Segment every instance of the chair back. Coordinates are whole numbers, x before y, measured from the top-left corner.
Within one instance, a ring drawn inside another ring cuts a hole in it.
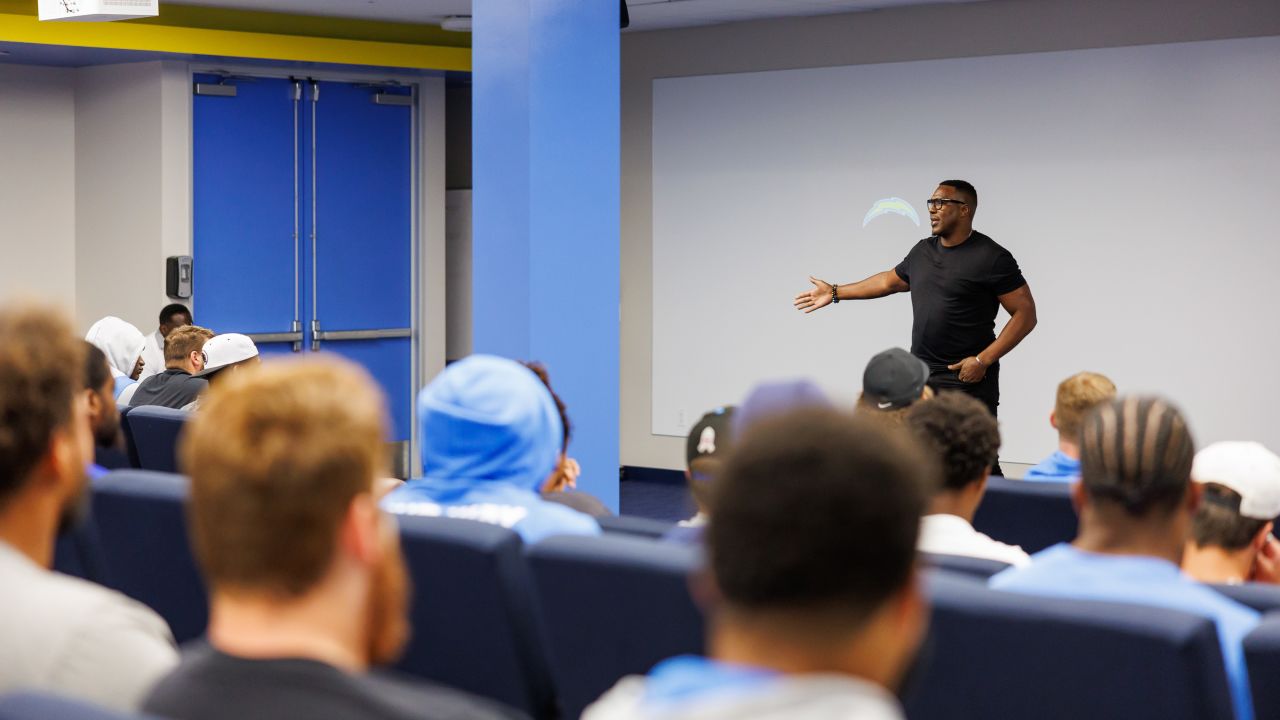
[[[129,434],[136,452],[137,468],[169,473],[179,473],[177,458],[178,440],[190,414],[186,411],[158,406],[139,406],[132,409],[122,418],[129,428]]]
[[[689,593],[689,577],[700,565],[700,553],[694,548],[640,538],[606,534],[602,536],[563,536],[548,538],[527,550],[547,642],[552,675],[560,695],[563,717],[574,718],[624,675],[646,673],[656,663],[671,656],[704,652],[704,620]]]
[[[975,529],[1001,542],[1019,546],[1028,553],[1034,553],[1058,543],[1072,541],[1077,534],[1078,520],[1070,499],[1070,483],[1020,481],[994,476],[989,479],[985,495],[976,512],[973,523]]]
[[[149,606],[168,622],[176,640],[181,643],[204,635],[208,617],[206,590],[192,554],[187,530],[185,504],[189,494],[189,480],[185,476],[142,470],[117,470],[94,481],[92,492],[92,514],[104,563],[105,584]]]
[[[1126,604],[1030,596],[992,590],[972,579],[930,572],[925,583],[934,611],[917,675],[913,678],[904,701],[910,720],[1047,717],[1203,720],[1232,717],[1234,712],[1215,626],[1209,618],[1167,609]]]
[[[510,529],[475,521],[451,518],[399,516],[402,548],[414,591],[411,613],[412,635],[405,652],[395,669],[506,703],[538,719],[555,716],[554,694],[535,618],[531,586],[519,536]]]

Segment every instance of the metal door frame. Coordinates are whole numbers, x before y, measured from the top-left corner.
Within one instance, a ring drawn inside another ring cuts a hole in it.
[[[210,64],[201,62],[187,64],[187,86],[192,88],[197,74],[229,74],[239,76],[282,79],[307,78],[318,81],[355,83],[377,81],[393,81],[409,87],[413,101],[410,106],[411,199],[411,284],[410,293],[411,311],[410,324],[411,330],[410,387],[415,396],[409,402],[410,416],[408,470],[411,477],[420,466],[419,422],[416,411],[416,394],[423,384],[422,290],[421,283],[424,276],[422,247],[424,240],[422,223],[423,201],[421,194],[423,166],[422,159],[423,149],[421,139],[424,130],[420,105],[421,92],[420,83],[424,78],[443,77],[443,73],[406,74],[342,69],[255,65],[251,64]],[[194,92],[189,97],[191,111],[188,116],[188,139],[189,166],[194,174]],[[189,244],[194,241],[194,212],[190,212]],[[191,182],[188,208],[194,208],[195,187]],[[195,309],[196,296],[191,299],[193,313]],[[295,288],[295,302],[299,296]]]

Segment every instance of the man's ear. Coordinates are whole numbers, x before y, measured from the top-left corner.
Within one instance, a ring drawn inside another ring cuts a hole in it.
[[[366,565],[376,565],[380,560],[382,549],[379,541],[380,525],[380,512],[371,493],[360,493],[351,500],[343,519],[339,535],[339,543],[344,554]]]
[[[1050,425],[1056,430],[1058,430],[1058,425],[1056,419],[1056,411],[1051,411],[1049,418]]]
[[[82,391],[87,397],[87,408],[91,422],[103,416],[106,410],[101,397],[96,391],[90,389]]]
[[[1255,552],[1260,551],[1266,544],[1269,536],[1274,528],[1274,521],[1268,521],[1258,532],[1251,541],[1250,546]]]
[[[1071,483],[1070,489],[1070,493],[1072,505],[1077,515],[1080,516],[1088,500],[1088,492],[1084,487],[1081,480],[1077,479]]]
[[[723,596],[710,569],[704,566],[691,573],[687,578],[687,582],[690,594],[696,605],[704,614],[709,616],[723,604]]]
[[[1186,510],[1191,516],[1196,513],[1202,502],[1204,486],[1200,482],[1190,481],[1186,497]]]

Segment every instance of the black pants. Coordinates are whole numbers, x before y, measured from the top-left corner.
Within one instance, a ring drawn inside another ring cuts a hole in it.
[[[983,402],[989,409],[993,416],[998,418],[998,408],[1000,395],[999,386],[999,364],[988,369],[982,381],[975,383],[967,383],[959,380],[957,372],[944,368],[931,370],[928,384],[935,392],[946,391],[962,391]],[[993,464],[990,474],[1003,476],[1003,472],[997,459]]]

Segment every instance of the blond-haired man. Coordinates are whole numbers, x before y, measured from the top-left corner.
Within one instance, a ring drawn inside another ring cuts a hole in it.
[[[73,335],[70,324],[59,312],[35,307],[0,309],[0,631],[0,693],[22,689],[60,693],[120,710],[134,710],[154,682],[176,664],[177,655],[168,626],[153,611],[121,594],[86,581],[50,571],[57,531],[75,521],[86,491],[86,467],[92,456],[93,443],[88,418],[88,399],[83,391],[85,366],[83,345]]]
[[[137,388],[127,400],[130,406],[155,405],[179,409],[185,408],[195,401],[208,386],[206,378],[194,377],[204,369],[205,361],[203,350],[205,343],[215,335],[210,329],[192,325],[184,325],[173,330],[165,337],[165,370],[140,382]]]
[[[1080,372],[1062,381],[1058,386],[1055,407],[1050,416],[1050,424],[1057,430],[1059,437],[1059,447],[1057,451],[1030,469],[1024,476],[1025,480],[1066,482],[1078,479],[1080,475],[1080,432],[1084,418],[1091,409],[1116,397],[1116,387],[1112,381],[1102,374],[1091,372]]]
[[[333,358],[280,363],[230,377],[208,396],[186,432],[180,452],[191,473],[190,529],[193,547],[211,593],[208,641],[187,649],[180,667],[159,684],[143,707],[148,712],[177,720],[304,718],[314,720],[502,717],[506,713],[496,706],[443,688],[412,685],[367,674],[370,666],[394,660],[406,639],[408,587],[394,520],[377,509],[373,482],[384,474],[385,406],[371,379],[355,366]]]

